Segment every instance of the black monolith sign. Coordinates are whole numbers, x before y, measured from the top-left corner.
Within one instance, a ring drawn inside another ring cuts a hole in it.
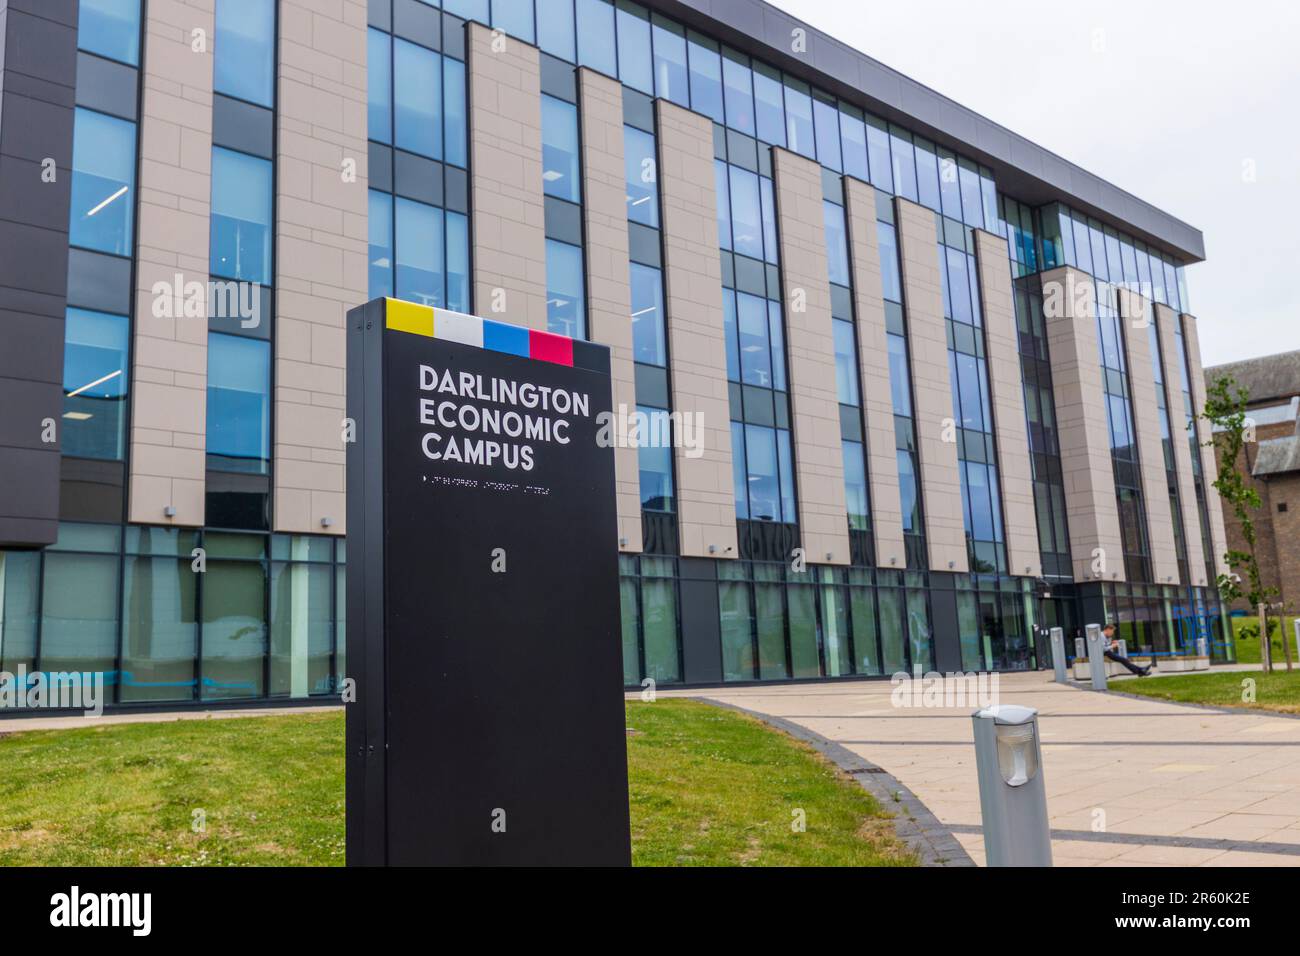
[[[611,408],[610,356],[606,347],[393,300],[375,300],[348,313],[347,416],[355,430],[347,452],[347,677],[355,679],[355,701],[347,704],[347,858],[350,865],[627,865],[630,851],[619,610],[613,450],[596,437]]]

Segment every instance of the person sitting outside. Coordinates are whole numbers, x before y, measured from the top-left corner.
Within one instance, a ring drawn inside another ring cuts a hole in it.
[[[1104,654],[1105,658],[1120,664],[1133,674],[1140,677],[1149,676],[1151,669],[1150,665],[1141,668],[1125,657],[1119,654],[1119,643],[1115,636],[1115,624],[1107,623],[1102,630],[1105,647]]]

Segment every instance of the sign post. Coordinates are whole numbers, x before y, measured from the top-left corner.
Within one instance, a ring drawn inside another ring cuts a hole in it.
[[[347,417],[355,433],[347,451],[347,670],[356,698],[347,703],[347,858],[350,865],[628,865],[630,857],[613,450],[597,436],[612,407],[608,348],[564,337],[404,302],[377,299],[348,315]]]

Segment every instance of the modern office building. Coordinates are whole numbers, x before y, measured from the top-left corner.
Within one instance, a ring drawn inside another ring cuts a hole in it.
[[[1220,656],[1222,608],[1212,585],[1225,542],[1212,456],[1200,444],[1201,363],[1182,267],[1204,256],[1198,230],[757,0],[0,0],[0,669],[104,671],[121,704],[329,695],[346,672],[343,652],[345,311],[375,296],[391,296],[605,343],[612,349],[616,401],[674,440],[616,450],[626,684],[886,676],[901,670],[1043,667],[1034,625],[1116,619],[1131,646],[1178,654],[1210,635]]]
[[[1278,591],[1272,601],[1282,602],[1292,616],[1300,604],[1300,350],[1224,364],[1204,369],[1207,389],[1219,378],[1226,378],[1248,393],[1247,415],[1254,428],[1254,441],[1246,444],[1237,466],[1248,475],[1247,482],[1260,496],[1261,506],[1253,517],[1262,583]],[[1226,540],[1231,550],[1247,549],[1240,522],[1231,511],[1225,513]],[[1254,611],[1243,598],[1232,605],[1233,610]],[[1222,468],[1222,454],[1216,450]]]

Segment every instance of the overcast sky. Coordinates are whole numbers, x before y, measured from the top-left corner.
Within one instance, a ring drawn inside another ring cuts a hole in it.
[[[1205,366],[1300,348],[1300,53],[1300,4],[1292,2],[1181,0],[1075,0],[1067,3],[1021,0],[909,0],[898,4],[861,0],[769,0],[786,11],[1202,230],[1208,260],[1186,270],[1192,311],[1198,318]]]

